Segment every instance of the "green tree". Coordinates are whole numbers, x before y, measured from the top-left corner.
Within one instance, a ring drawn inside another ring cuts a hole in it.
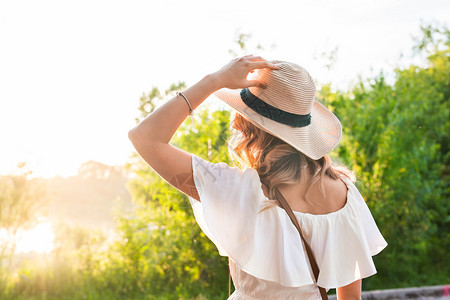
[[[439,284],[447,281],[449,271],[447,262],[450,258],[447,250],[449,246],[449,150],[450,114],[449,100],[450,92],[450,37],[448,29],[439,29],[432,26],[422,26],[422,32],[424,37],[416,48],[426,52],[428,64],[426,67],[413,66],[395,69],[395,83],[391,85],[386,82],[383,73],[371,80],[363,81],[356,85],[352,91],[332,93],[327,86],[322,87],[320,97],[327,100],[328,104],[341,120],[344,126],[344,139],[341,146],[337,151],[339,158],[355,170],[359,178],[359,187],[389,244],[388,248],[380,255],[375,258],[380,275],[367,280],[366,285],[369,289],[432,284]]]

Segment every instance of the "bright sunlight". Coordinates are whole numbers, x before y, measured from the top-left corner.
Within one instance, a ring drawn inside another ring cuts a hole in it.
[[[46,221],[43,221],[34,227],[28,230],[23,230],[18,233],[17,246],[17,251],[20,253],[27,253],[31,252],[42,253],[50,253],[54,248],[54,234],[53,229],[50,223]]]

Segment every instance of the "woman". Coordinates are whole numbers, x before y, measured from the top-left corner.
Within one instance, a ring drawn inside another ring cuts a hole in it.
[[[341,137],[341,127],[338,119],[327,109],[315,100],[315,84],[305,69],[293,63],[278,61],[271,62],[252,55],[233,60],[215,73],[210,74],[160,107],[129,132],[129,137],[141,157],[162,177],[178,189],[188,195],[197,221],[202,230],[217,246],[220,254],[229,257],[230,270],[236,290],[229,299],[321,299],[319,288],[337,288],[338,299],[360,299],[361,279],[377,273],[371,258],[387,245],[379,231],[364,201],[350,178],[348,170],[335,168],[326,154],[336,147]],[[184,119],[212,93],[235,110],[232,126],[236,132],[229,144],[235,156],[247,166],[244,170],[221,163],[214,164],[170,145],[170,140]],[[179,174],[189,174],[188,179],[183,181],[173,180]],[[281,198],[285,199],[287,207],[280,208]],[[289,206],[294,212],[291,219],[288,214]],[[313,254],[310,258],[307,247]],[[299,230],[293,225],[298,222]]]

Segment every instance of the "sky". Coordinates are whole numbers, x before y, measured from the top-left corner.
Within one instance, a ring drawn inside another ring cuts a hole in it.
[[[238,32],[251,34],[249,45],[252,54],[262,55],[265,59],[276,59],[294,62],[306,68],[318,84],[329,82],[336,88],[347,89],[360,77],[369,78],[382,70],[386,71],[420,61],[412,57],[413,37],[420,35],[420,24],[436,23],[450,26],[450,1],[446,0],[368,0],[254,1],[173,1],[110,1],[90,0],[64,1],[0,0],[0,175],[16,172],[18,162],[25,162],[34,175],[46,177],[75,175],[82,162],[93,160],[111,165],[120,165],[129,161],[133,148],[127,137],[128,130],[135,126],[139,97],[154,86],[165,89],[173,82],[185,81],[188,86],[220,68],[232,58],[228,49],[238,49],[235,42]],[[331,70],[325,67],[327,61],[320,53],[329,53],[337,47],[336,62]],[[265,50],[256,51],[256,44],[261,44]]]

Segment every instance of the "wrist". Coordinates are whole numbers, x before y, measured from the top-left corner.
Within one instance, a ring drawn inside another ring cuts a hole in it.
[[[204,79],[208,82],[208,84],[213,90],[213,92],[218,90],[224,87],[217,73],[211,73],[207,75],[206,75]]]

